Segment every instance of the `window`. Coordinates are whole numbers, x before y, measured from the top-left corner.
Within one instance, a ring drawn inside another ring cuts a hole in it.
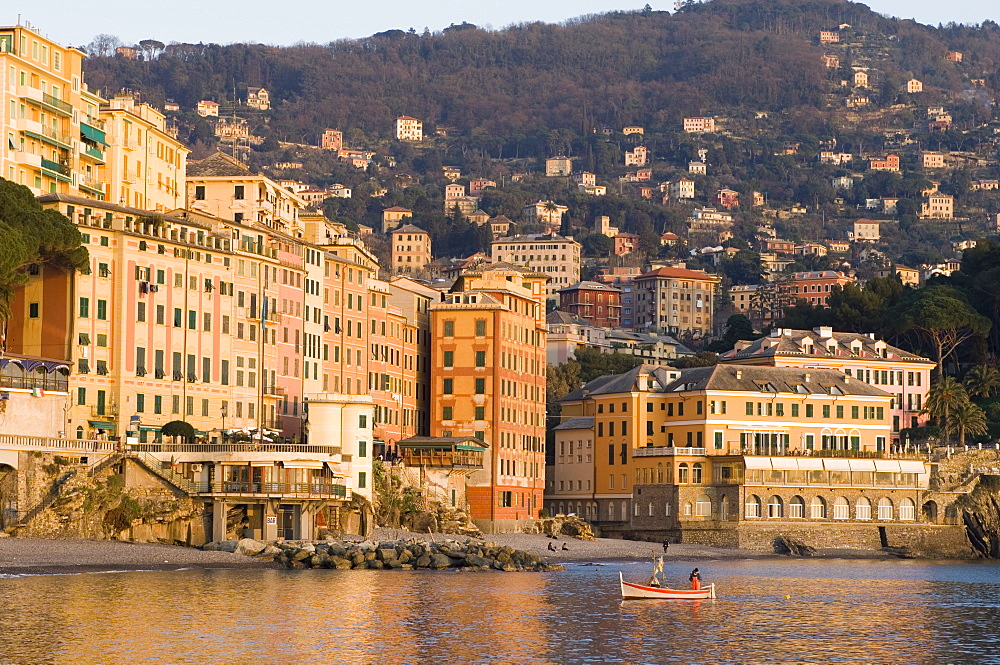
[[[774,495],[770,497],[768,504],[768,518],[783,518],[783,503],[781,497]]]
[[[871,519],[871,501],[865,497],[860,497],[856,504],[856,519],[863,520]]]
[[[453,407],[449,406],[444,406],[442,409],[442,420],[449,421],[453,420]]]
[[[745,517],[752,518],[756,518],[761,516],[761,499],[757,496],[752,494],[747,497],[745,507]]]
[[[799,404],[795,403],[794,402],[791,406],[791,415],[794,419],[799,417]]]
[[[234,188],[234,199],[241,200],[245,198],[245,185],[235,185]]]
[[[443,356],[443,366],[449,368],[454,366],[454,351],[444,351]]]
[[[480,394],[485,394],[485,383],[486,383],[484,378],[475,378],[475,394],[479,395]]]
[[[810,509],[810,515],[812,519],[826,519],[826,501],[821,497],[816,496],[812,500]]]
[[[443,335],[446,337],[454,337],[454,326],[455,322],[451,320],[446,320],[443,324]]]
[[[830,418],[831,416],[831,409],[830,405],[823,405],[822,408],[823,418]]]
[[[486,351],[475,351],[475,366],[479,368],[484,368],[486,365]]]
[[[107,320],[108,313],[107,312],[107,300],[97,300],[97,320]]]
[[[892,502],[888,497],[884,497],[878,501],[878,520],[892,520],[894,511]]]
[[[714,449],[723,449],[723,432],[717,430],[714,434]]]
[[[221,359],[220,374],[220,381],[221,385],[229,385],[230,360]]]
[[[84,318],[89,318],[89,305],[90,303],[89,298],[81,297],[79,300],[79,317]]]
[[[804,518],[804,510],[805,506],[803,498],[800,496],[794,496],[789,504],[788,518]]]
[[[182,327],[182,318],[183,316],[181,308],[175,308],[174,311],[173,322],[173,326],[178,328]]]
[[[156,305],[156,319],[155,323],[159,325],[164,325],[165,321],[165,305]]]
[[[695,501],[695,515],[701,517],[711,517],[713,511],[712,508],[712,501],[710,497],[702,493]]]
[[[204,185],[196,185],[195,188],[195,200],[205,200],[206,193],[206,189]]]
[[[140,301],[137,305],[137,322],[146,322],[146,303]]]
[[[915,505],[911,498],[902,498],[899,509],[899,520],[913,521],[915,518]]]
[[[367,476],[366,472],[359,472],[358,477],[358,488],[366,488]]]
[[[845,520],[850,518],[850,505],[847,499],[843,497],[839,497],[834,501],[833,512],[833,518],[836,519]]]
[[[475,335],[478,337],[485,337],[486,333],[486,320],[482,319],[477,319],[475,322]]]
[[[443,381],[443,394],[449,395],[453,394],[453,379],[449,378],[445,378]]]
[[[77,405],[86,405],[86,388],[77,388]]]
[[[367,457],[367,441],[358,441],[358,457]]]
[[[475,420],[485,420],[485,407],[481,406],[477,406],[475,409]]]
[[[753,402],[746,402],[745,405],[745,414],[749,416],[755,415],[754,414],[754,406]]]
[[[36,302],[32,303],[29,303],[28,314],[29,318],[39,318],[39,314],[40,304]]]
[[[836,415],[837,419],[843,419],[844,417],[844,409],[843,405],[837,405],[836,408]]]
[[[852,406],[851,409],[851,414],[852,419],[858,419],[859,417],[859,406]]]
[[[678,484],[684,484],[688,483],[689,477],[689,468],[687,463],[681,463],[678,468]]]
[[[368,425],[367,419],[367,415],[359,415],[359,428],[362,429],[366,429]]]

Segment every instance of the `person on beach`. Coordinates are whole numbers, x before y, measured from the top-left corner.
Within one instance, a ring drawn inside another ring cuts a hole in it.
[[[662,543],[663,552],[667,554],[669,546],[669,541],[665,538]]]
[[[689,582],[690,580],[692,586],[692,590],[700,590],[701,586],[701,581],[699,569],[695,568],[691,573],[689,577]]]
[[[563,543],[561,549],[563,551],[568,551],[569,549],[566,543]]]

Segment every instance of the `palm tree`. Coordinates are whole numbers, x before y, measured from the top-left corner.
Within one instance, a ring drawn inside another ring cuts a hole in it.
[[[946,376],[935,383],[929,392],[924,411],[937,420],[943,429],[945,446],[949,443],[952,420],[952,413],[963,404],[968,402],[968,395],[964,387],[954,377]]]
[[[995,368],[984,365],[978,365],[969,370],[965,378],[964,384],[967,391],[970,396],[988,398],[1000,385],[1000,372]]]
[[[959,444],[964,447],[966,434],[977,435],[982,435],[988,432],[986,416],[984,410],[971,402],[966,401],[954,410],[952,417],[955,425],[958,427],[960,440]]]

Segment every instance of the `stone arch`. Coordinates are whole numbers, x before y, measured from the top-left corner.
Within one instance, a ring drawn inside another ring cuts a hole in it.
[[[894,505],[891,499],[887,497],[882,497],[878,502],[878,519],[882,521],[894,519]]]
[[[789,503],[788,517],[798,519],[805,517],[805,502],[802,496],[796,495],[792,497]]]
[[[697,497],[695,504],[695,514],[700,517],[711,517],[713,512],[713,503],[711,498],[706,494],[702,494]]]
[[[850,519],[850,503],[846,497],[840,496],[835,499],[833,505],[833,519],[844,520]]]
[[[756,518],[761,516],[761,498],[754,494],[749,494],[746,499],[745,510],[745,517],[752,518]]]
[[[811,500],[810,509],[810,519],[826,519],[827,515],[827,503],[821,496],[816,496]]]
[[[767,508],[768,512],[767,514],[768,518],[780,518],[784,517],[784,503],[780,496],[776,495],[772,495],[768,500]]]
[[[870,520],[872,515],[872,505],[870,500],[866,497],[859,497],[855,505],[855,509],[856,519],[863,520]]]

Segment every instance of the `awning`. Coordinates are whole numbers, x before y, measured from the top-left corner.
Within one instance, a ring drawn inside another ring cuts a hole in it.
[[[789,457],[772,457],[770,460],[772,468],[776,470],[797,470],[798,466],[795,458]]]
[[[900,463],[896,460],[875,460],[875,469],[877,472],[900,473]]]
[[[469,444],[458,444],[455,449],[461,450],[483,452],[486,450],[485,447]]]
[[[808,458],[805,457],[796,459],[799,470],[823,470],[823,460],[819,458]]]
[[[89,423],[92,428],[104,430],[112,430],[116,429],[116,425],[114,423],[99,421],[90,420]]]
[[[832,459],[828,458],[823,460],[825,469],[831,471],[850,471],[850,466],[848,459]]]
[[[85,137],[91,140],[104,145],[104,146],[108,146],[105,132],[90,126],[81,121],[80,126],[81,134]]]
[[[744,457],[745,469],[771,469],[771,460],[767,457]]]
[[[251,461],[248,466],[255,467],[270,467],[275,465],[275,461]]]
[[[303,460],[293,460],[291,461],[286,461],[282,462],[283,467],[287,469],[323,469],[325,464],[323,461]]]
[[[857,471],[868,472],[875,471],[875,464],[873,460],[869,459],[849,459],[850,471]]]
[[[161,428],[158,426],[146,426],[140,425],[139,428],[140,431],[159,432]]]
[[[911,460],[900,460],[898,463],[900,467],[900,472],[905,473],[911,473],[922,474],[926,472],[924,462]]]

